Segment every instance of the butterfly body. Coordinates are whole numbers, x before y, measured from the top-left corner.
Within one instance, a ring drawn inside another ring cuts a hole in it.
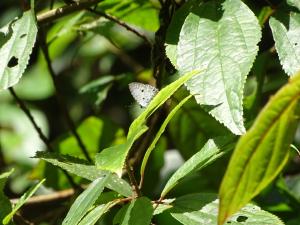
[[[145,84],[137,82],[133,82],[129,84],[129,89],[133,97],[142,107],[146,107],[157,93],[158,93],[158,89],[148,84]]]

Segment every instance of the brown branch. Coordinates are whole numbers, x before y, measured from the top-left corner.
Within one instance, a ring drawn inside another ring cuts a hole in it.
[[[137,30],[125,23],[126,22],[121,21],[117,18],[111,15],[109,15],[103,12],[94,10],[95,9],[88,9],[88,11],[92,12],[97,15],[101,16],[113,22],[114,22],[123,27],[129,31],[135,34],[139,37],[143,39],[148,45],[152,46],[152,42],[143,34]]]
[[[38,15],[37,16],[37,20],[39,24],[43,24],[54,21],[55,20],[70,14],[77,11],[88,8],[96,4],[102,0],[83,0],[81,1],[75,2],[71,4],[45,12]]]
[[[50,152],[54,152],[54,150],[50,142],[46,136],[45,136],[40,128],[37,124],[33,116],[29,110],[26,106],[24,102],[19,98],[12,87],[10,87],[9,90],[11,94],[19,105],[22,110],[28,118],[41,139],[47,147]],[[61,169],[67,178],[71,186],[75,189],[76,188],[77,190],[78,186],[74,181],[73,179],[68,172],[62,169]]]
[[[139,188],[139,186],[136,179],[135,180],[134,172],[130,164],[128,159],[127,158],[125,162],[126,164],[126,170],[129,177],[130,183],[131,183],[134,195],[134,198],[139,197],[141,196],[141,192]]]
[[[54,151],[51,145],[49,140],[48,139],[43,133],[39,126],[37,124],[31,113],[24,103],[17,95],[12,87],[10,87],[9,90],[11,94],[19,105],[20,107],[26,115],[30,121],[34,128],[37,132],[40,138],[44,143],[47,147],[50,152],[54,152]]]
[[[37,204],[42,204],[46,202],[53,202],[62,200],[66,199],[70,197],[75,193],[74,189],[68,189],[60,191],[45,195],[41,195],[33,196],[26,201],[26,205]],[[10,201],[11,203],[16,204],[19,200],[19,198],[14,198],[16,199],[10,199]]]
[[[93,162],[92,161],[86,148],[81,138],[78,133],[69,113],[67,109],[66,104],[62,95],[61,89],[55,73],[52,66],[51,61],[48,50],[48,47],[46,43],[46,39],[44,35],[45,35],[43,31],[41,31],[40,34],[40,42],[43,54],[44,54],[48,69],[51,76],[56,91],[55,93],[57,101],[64,116],[67,124],[71,132],[74,136],[82,152],[86,158],[89,162]]]

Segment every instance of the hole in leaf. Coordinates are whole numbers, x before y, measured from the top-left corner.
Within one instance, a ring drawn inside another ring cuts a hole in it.
[[[11,68],[17,65],[18,65],[18,57],[17,59],[14,55],[13,58],[12,56],[8,63],[8,67]]]
[[[240,216],[237,218],[237,222],[244,222],[249,218],[245,216],[244,216]]]
[[[23,34],[19,37],[22,38],[23,38],[27,36],[27,34]]]

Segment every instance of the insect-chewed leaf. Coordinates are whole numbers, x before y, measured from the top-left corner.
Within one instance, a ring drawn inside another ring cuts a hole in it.
[[[143,84],[138,82],[133,82],[129,84],[129,89],[131,93],[134,98],[142,107],[146,107],[157,93],[158,93],[158,89],[152,86],[147,84]]]

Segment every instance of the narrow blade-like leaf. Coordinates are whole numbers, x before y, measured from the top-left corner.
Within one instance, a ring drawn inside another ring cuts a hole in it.
[[[269,102],[259,115],[251,128],[239,141],[232,156],[228,167],[223,179],[220,191],[220,199],[219,224],[223,224],[227,218],[246,204],[275,178],[282,169],[288,158],[290,145],[293,140],[299,119],[300,73],[288,82],[288,84],[281,88],[275,96],[273,96]]]
[[[71,173],[86,179],[93,181],[98,178],[106,175],[111,174],[107,179],[105,186],[110,189],[115,191],[124,196],[128,197],[132,195],[132,191],[130,185],[124,180],[120,178],[116,175],[110,172],[97,169],[95,165],[93,165],[86,161],[76,158],[69,156],[46,152],[37,152],[35,157],[43,160],[61,168]]]
[[[96,224],[99,219],[112,207],[117,203],[115,202],[108,202],[110,203],[100,205],[91,210],[80,222],[78,225],[92,225]]]
[[[134,200],[130,203],[129,207],[128,207],[122,222],[121,225],[150,225],[152,216],[154,209],[153,209],[151,201],[147,198],[146,197],[142,197]]]
[[[194,155],[181,166],[171,177],[168,181],[163,190],[161,194],[161,198],[164,198],[168,192],[172,189],[185,177],[203,168],[211,163],[220,157],[227,151],[233,147],[230,145],[228,145],[229,141],[224,141],[227,139],[221,138],[214,139],[216,140],[211,139],[207,142],[203,148]]]
[[[106,175],[106,176],[99,178],[92,182],[86,190],[80,194],[72,205],[67,215],[61,224],[66,225],[77,225],[79,222],[85,215],[93,205],[96,201],[102,192],[104,188],[108,178],[111,175]]]
[[[16,204],[13,208],[11,212],[3,219],[3,223],[4,225],[8,224],[16,213],[26,202],[38,189],[42,184],[45,180],[44,178],[43,180],[38,183],[23,194]]]
[[[1,208],[0,213],[0,221],[1,223],[3,219],[10,211],[11,213],[12,207],[10,201],[4,193],[3,190],[7,180],[9,176],[13,173],[14,169],[11,169],[10,171],[0,174],[0,204]]]
[[[169,122],[180,108],[185,103],[193,96],[191,95],[185,98],[169,113],[167,117],[164,121],[151,144],[146,151],[146,152],[143,159],[140,172],[142,178],[144,176],[145,168],[150,155],[152,151],[155,147],[165,129]]]

